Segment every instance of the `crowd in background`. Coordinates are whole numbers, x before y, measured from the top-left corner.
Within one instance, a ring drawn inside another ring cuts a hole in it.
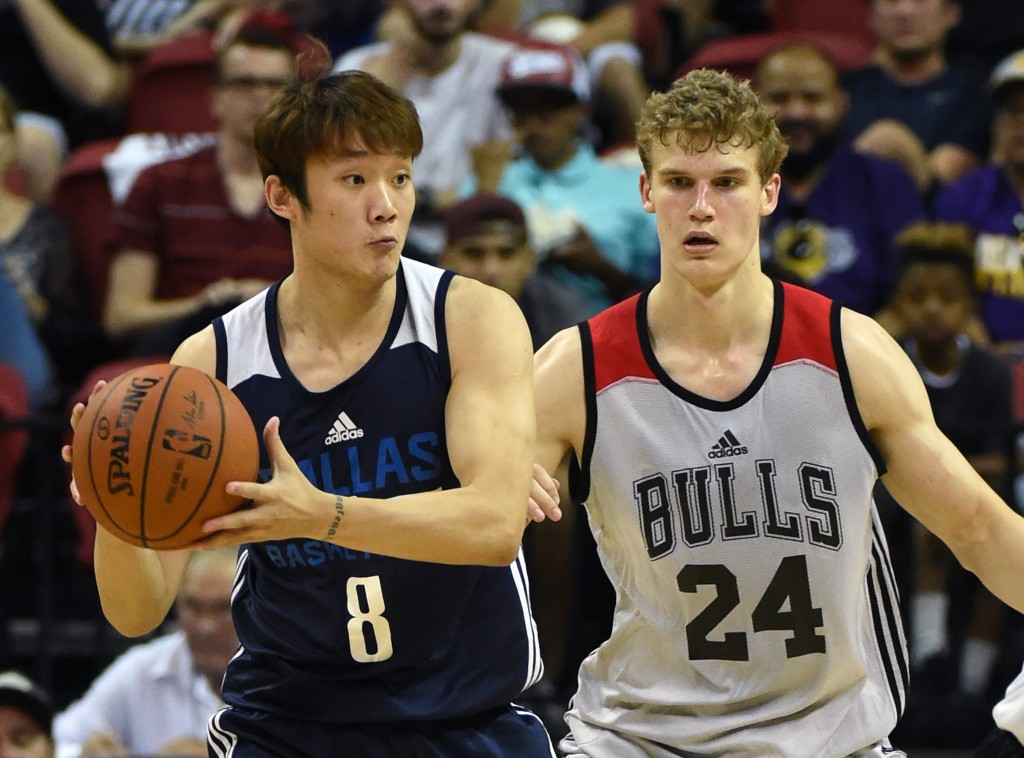
[[[84,673],[63,661],[55,672],[41,672],[32,651],[18,653],[6,627],[39,613],[39,566],[51,561],[59,615],[101,620],[90,575],[90,518],[68,502],[62,485],[43,487],[39,477],[66,477],[58,461],[59,421],[97,378],[110,378],[132,362],[165,361],[181,340],[290,271],[291,255],[287,231],[267,210],[250,132],[278,89],[297,81],[305,48],[324,43],[340,69],[360,68],[399,88],[417,107],[426,143],[414,167],[418,202],[405,253],[506,290],[522,307],[537,348],[552,335],[655,282],[660,264],[654,217],[640,206],[632,128],[646,96],[695,64],[720,65],[747,77],[773,110],[788,147],[778,208],[761,229],[762,260],[769,275],[812,288],[880,321],[903,345],[925,382],[938,423],[994,488],[1019,507],[1017,425],[1024,420],[1024,224],[1024,16],[998,0],[848,0],[842,3],[747,0],[0,0],[0,369],[0,418],[31,420],[30,428],[0,431],[0,670],[15,667],[46,682],[48,696],[14,679],[8,689],[43,709],[47,732],[56,712],[72,707],[55,721],[58,755],[110,755],[170,748],[184,754],[200,736],[192,708],[216,704],[217,662],[194,676],[195,642],[223,605],[215,596],[178,610],[185,637],[158,639],[110,676],[112,653],[87,656]],[[917,530],[880,487],[878,499],[901,583],[912,669],[911,695],[894,744],[971,745],[992,726],[991,708],[1024,661],[1022,620],[957,567],[942,544]],[[526,531],[548,677],[529,694],[555,733],[581,658],[605,637],[613,599],[583,527],[573,555],[552,555],[539,528]],[[166,129],[137,109],[158,61],[180,61],[186,49],[206,76],[174,108]],[[126,664],[177,691],[136,716],[112,715]],[[110,200],[106,217],[87,219],[102,239],[85,239],[72,184],[88,154]],[[180,714],[183,728],[159,743],[135,744],[123,725],[162,712]],[[52,521],[44,542],[35,531],[44,510]],[[556,609],[571,607],[568,629]]]

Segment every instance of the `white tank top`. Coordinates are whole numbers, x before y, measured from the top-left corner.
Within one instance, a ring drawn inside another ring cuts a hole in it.
[[[907,681],[907,659],[891,565],[871,493],[884,464],[857,411],[841,343],[838,305],[805,289],[776,284],[772,334],[763,364],[750,386],[730,402],[705,399],[677,385],[658,364],[648,338],[645,294],[623,302],[581,325],[587,404],[587,431],[580,464],[572,470],[572,495],[585,501],[601,561],[618,595],[611,637],[584,661],[568,718],[577,749],[594,756],[661,755],[795,756],[845,756],[884,740],[902,711]]]

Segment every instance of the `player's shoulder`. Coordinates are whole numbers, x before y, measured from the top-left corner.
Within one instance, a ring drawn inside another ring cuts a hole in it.
[[[215,375],[216,369],[216,355],[217,351],[216,338],[213,326],[211,325],[185,339],[177,349],[171,358],[170,362],[179,365],[192,367],[211,375]]]

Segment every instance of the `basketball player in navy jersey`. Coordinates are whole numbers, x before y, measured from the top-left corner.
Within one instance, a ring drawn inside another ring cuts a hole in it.
[[[568,459],[570,493],[586,505],[601,560],[618,594],[611,637],[583,662],[567,719],[571,732],[560,746],[568,754],[604,758],[667,758],[671,756],[893,756],[887,739],[906,701],[907,660],[887,550],[871,495],[877,478],[1005,602],[1024,610],[1024,520],[1003,503],[936,427],[920,377],[902,349],[872,320],[802,288],[772,281],[760,271],[759,224],[776,206],[780,184],[778,169],[787,150],[770,114],[748,86],[723,73],[698,69],[649,99],[638,127],[642,205],[658,217],[662,276],[653,288],[555,336],[537,355],[535,375],[540,463],[550,471]]]
[[[253,508],[208,522],[204,548],[241,544],[231,607],[241,646],[229,665],[222,690],[227,707],[209,721],[209,755],[239,758],[354,756],[538,757],[555,755],[541,721],[510,701],[542,675],[520,544],[530,492],[535,437],[530,336],[515,301],[500,291],[400,256],[415,203],[412,166],[423,140],[414,107],[404,97],[364,72],[345,72],[285,89],[256,125],[255,140],[270,210],[291,227],[294,273],[184,342],[171,360],[217,375],[242,399],[262,435],[260,483],[231,483],[228,490],[253,501]],[[118,631],[134,637],[162,622],[177,592],[190,552],[155,552],[132,547],[100,529],[95,546],[95,572],[105,614]]]

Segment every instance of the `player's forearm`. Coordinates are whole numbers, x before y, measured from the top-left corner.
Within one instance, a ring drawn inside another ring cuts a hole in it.
[[[32,36],[38,51],[54,78],[68,94],[90,107],[114,109],[122,103],[127,93],[129,81],[127,69],[122,63],[112,60],[99,46],[78,30],[47,0],[14,0],[19,9],[25,26]]]
[[[174,564],[180,562],[183,568],[188,557],[178,553],[159,554],[154,551],[138,548],[118,539],[102,528],[98,528],[94,548],[94,568],[102,609],[107,620],[123,635],[133,637],[145,634],[156,628],[165,618],[173,603],[176,591],[176,583],[173,579]]]
[[[451,490],[440,490],[386,499],[347,497],[342,499],[344,512],[330,541],[353,550],[390,555],[401,558],[439,563],[502,566],[510,564],[517,557],[523,533],[529,487],[508,486],[503,493],[469,486]],[[330,507],[335,510],[334,496]]]

